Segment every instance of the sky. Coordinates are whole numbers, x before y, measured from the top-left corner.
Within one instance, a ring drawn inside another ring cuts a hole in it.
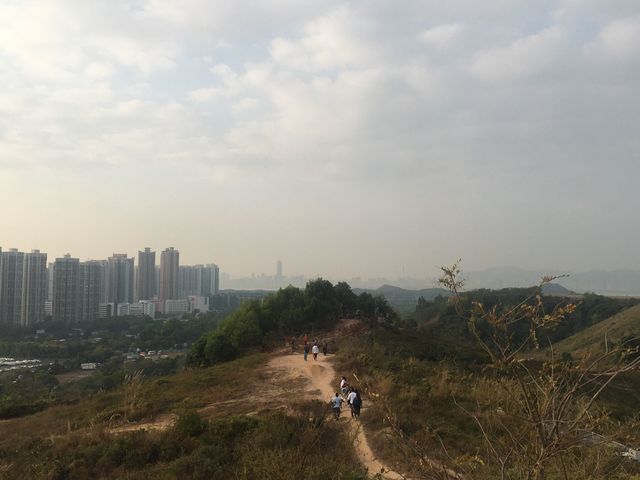
[[[159,251],[170,245],[181,250],[181,263],[217,262],[223,271],[238,275],[275,271],[275,260],[282,259],[286,274],[320,275],[331,278],[433,276],[438,266],[462,258],[467,270],[503,265],[573,271],[640,267],[640,117],[640,3],[636,0],[402,0],[339,1],[335,0],[248,0],[24,1],[0,0],[0,247],[45,250],[52,258],[68,252],[82,258],[104,258],[114,252],[134,253],[148,245]]]

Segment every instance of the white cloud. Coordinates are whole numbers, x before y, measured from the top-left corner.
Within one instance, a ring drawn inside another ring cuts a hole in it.
[[[482,50],[476,53],[468,66],[468,71],[473,75],[485,81],[511,81],[537,74],[553,64],[560,54],[565,37],[565,33],[561,27],[555,26],[543,30],[535,34],[514,40],[508,47],[495,47]]]
[[[445,48],[449,46],[461,35],[464,30],[464,25],[457,23],[440,25],[420,33],[418,37],[426,45],[439,49]]]
[[[288,39],[280,37],[273,40],[271,46],[271,55],[275,62],[291,69],[314,72],[344,68],[359,67],[371,61],[375,54],[366,38],[369,27],[366,21],[355,11],[346,7],[342,7],[311,22],[304,27],[304,36],[299,39]]]
[[[625,205],[637,206],[635,190],[622,184],[632,175],[640,147],[635,127],[640,101],[637,97],[638,3],[622,0],[624,8],[609,2],[562,0],[548,2],[455,0],[444,8],[437,2],[383,0],[366,4],[329,0],[223,1],[219,0],[84,2],[14,2],[0,7],[0,176],[23,179],[25,194],[32,198],[65,182],[92,185],[107,199],[115,187],[122,189],[121,203],[137,203],[140,182],[148,182],[150,193],[175,191],[176,182],[185,188],[171,200],[178,212],[220,208],[234,218],[268,218],[275,196],[287,206],[293,198],[307,216],[323,215],[339,217],[345,204],[376,233],[374,209],[387,211],[402,239],[405,231],[448,252],[414,218],[428,218],[429,228],[454,228],[441,213],[442,198],[453,192],[463,213],[458,223],[475,224],[492,212],[500,212],[500,220],[517,217],[517,207],[502,202],[498,193],[507,186],[521,207],[542,191],[554,190],[557,205],[570,201],[566,189],[587,206],[595,202],[576,186],[575,171],[602,184],[619,185],[600,198],[627,198]],[[401,205],[403,199],[414,220],[395,215],[389,205]],[[220,231],[234,231],[224,219],[220,218]],[[196,192],[202,196],[191,204],[185,199]],[[247,210],[239,210],[229,199],[244,203]],[[39,186],[33,181],[43,171]],[[296,224],[283,225],[297,232]]]
[[[190,100],[198,102],[209,102],[214,100],[220,96],[221,90],[218,88],[200,88],[189,92],[188,97]]]
[[[640,60],[640,17],[620,19],[610,22],[600,31],[596,40],[588,46],[588,52],[601,53],[615,60]]]

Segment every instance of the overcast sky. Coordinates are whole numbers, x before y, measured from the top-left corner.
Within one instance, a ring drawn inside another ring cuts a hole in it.
[[[354,276],[432,276],[436,266],[463,257],[466,270],[501,265],[576,270],[640,267],[640,6],[639,0],[463,0],[373,0],[369,1],[273,0],[4,1],[0,1],[0,247],[40,248],[54,257],[69,252],[82,258],[103,258],[113,253],[174,246],[181,251],[181,263],[215,262],[232,274],[275,271],[275,260],[282,258],[286,273],[350,278]]]

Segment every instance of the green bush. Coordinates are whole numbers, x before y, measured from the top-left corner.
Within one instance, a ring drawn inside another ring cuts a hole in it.
[[[194,410],[190,410],[180,415],[176,421],[175,428],[178,433],[186,436],[195,437],[201,435],[206,428],[206,425],[198,413]]]

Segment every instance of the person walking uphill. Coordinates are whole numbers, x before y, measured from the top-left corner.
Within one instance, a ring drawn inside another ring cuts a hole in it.
[[[304,361],[307,361],[307,357],[309,352],[309,347],[306,343],[304,346],[303,353],[304,357]]]
[[[353,389],[348,395],[346,400],[349,407],[351,411],[351,417],[355,419],[354,410],[353,401],[357,396],[357,390]]]
[[[355,420],[359,419],[361,407],[362,407],[362,400],[359,391],[356,391],[356,395],[353,399],[351,403],[352,412],[352,416]]]
[[[316,360],[317,360],[317,357],[320,352],[320,350],[317,344],[314,344],[312,348],[313,359]]]
[[[346,398],[349,392],[349,388],[348,383],[346,377],[342,376],[340,384],[340,391],[342,395]]]
[[[331,404],[335,419],[338,420],[340,415],[342,402],[343,401],[338,392],[336,392],[335,397],[331,399]]]

